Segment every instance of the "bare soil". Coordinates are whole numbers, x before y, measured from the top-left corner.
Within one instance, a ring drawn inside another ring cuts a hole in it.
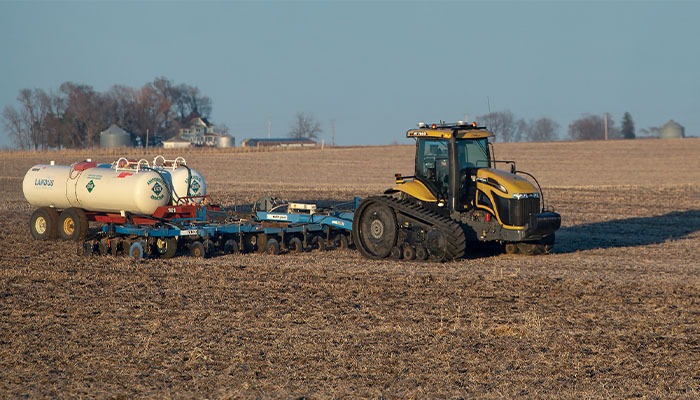
[[[419,398],[700,398],[700,139],[565,143],[495,144],[497,158],[518,161],[518,169],[533,173],[545,189],[545,201],[564,217],[554,254],[543,256],[487,255],[474,250],[465,260],[442,264],[366,260],[353,250],[274,256],[256,254],[136,261],[120,257],[78,257],[75,242],[35,242],[29,234],[28,221],[32,210],[22,196],[21,183],[25,172],[37,162],[71,163],[88,157],[108,163],[117,157],[107,152],[0,153],[0,398],[88,397],[245,398],[330,398],[353,397]],[[207,178],[209,192],[226,207],[240,207],[263,195],[277,195],[290,200],[343,200],[375,194],[392,185],[394,172],[412,173],[413,146],[390,146],[271,152],[193,151],[181,155]]]

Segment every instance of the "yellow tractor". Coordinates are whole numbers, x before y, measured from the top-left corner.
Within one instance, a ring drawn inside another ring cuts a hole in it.
[[[492,143],[488,140],[494,134],[476,124],[459,121],[453,124],[418,124],[418,128],[407,131],[406,136],[416,140],[415,172],[413,176],[396,175],[396,186],[386,191],[383,196],[374,196],[363,199],[355,211],[353,223],[353,243],[364,256],[374,259],[391,258],[395,259],[445,261],[462,258],[473,245],[496,244],[507,253],[541,254],[550,252],[554,244],[555,232],[561,225],[561,215],[545,209],[541,188],[533,175],[517,170],[513,161],[494,160]],[[496,164],[510,165],[510,170],[497,169]]]

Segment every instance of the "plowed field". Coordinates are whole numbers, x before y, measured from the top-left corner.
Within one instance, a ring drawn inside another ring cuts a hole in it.
[[[118,155],[96,152],[0,153],[0,398],[156,397],[161,398],[379,398],[700,398],[700,139],[568,143],[496,144],[497,158],[518,160],[518,169],[533,173],[544,187],[545,201],[564,217],[554,254],[543,256],[486,255],[472,252],[465,260],[441,264],[365,260],[355,250],[275,256],[255,254],[135,261],[121,257],[78,257],[76,243],[33,241],[27,225],[32,210],[22,196],[21,181],[31,165],[55,160],[60,165],[90,157],[99,162],[112,162]],[[181,155],[207,178],[209,193],[226,207],[243,206],[266,194],[293,200],[342,200],[379,193],[393,184],[394,172],[411,173],[413,146],[393,146],[267,152],[193,151]]]

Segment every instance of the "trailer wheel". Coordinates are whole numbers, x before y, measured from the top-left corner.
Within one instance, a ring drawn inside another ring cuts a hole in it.
[[[202,242],[198,241],[195,241],[190,244],[190,254],[192,257],[199,258],[204,258],[206,253],[205,252],[204,246]]]
[[[58,234],[57,229],[58,212],[53,208],[49,207],[43,207],[34,211],[30,219],[29,226],[32,237],[37,240],[49,240],[56,239]]]
[[[295,236],[290,239],[288,245],[289,251],[293,253],[299,253],[303,252],[303,245],[301,239]]]
[[[61,239],[77,241],[84,240],[87,235],[88,225],[88,220],[84,210],[77,208],[69,208],[60,213],[58,220],[58,234]]]
[[[177,239],[174,237],[168,237],[164,238],[157,238],[155,241],[156,248],[158,252],[159,257],[164,259],[168,259],[174,257],[177,252]]]
[[[235,240],[231,239],[228,239],[224,244],[224,246],[223,250],[225,254],[231,254],[238,253],[239,249],[238,245]]]
[[[276,255],[280,254],[280,247],[279,243],[276,239],[272,238],[268,238],[266,246],[265,249],[265,253],[271,255]]]

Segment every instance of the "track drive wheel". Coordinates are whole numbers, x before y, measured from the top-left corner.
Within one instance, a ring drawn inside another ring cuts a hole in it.
[[[61,239],[77,241],[84,240],[87,235],[88,227],[88,220],[85,212],[81,209],[72,207],[65,210],[59,215],[58,222],[58,234]]]
[[[355,213],[353,225],[357,229],[353,229],[353,238],[357,248],[361,254],[369,258],[376,259],[385,258],[391,254],[392,249],[396,244],[398,231],[395,212],[388,205],[378,202],[371,198],[366,198],[360,205]]]
[[[30,219],[29,226],[32,237],[37,240],[49,240],[56,239],[58,235],[57,227],[58,215],[57,211],[53,208],[49,207],[42,207],[36,210],[35,210]]]

